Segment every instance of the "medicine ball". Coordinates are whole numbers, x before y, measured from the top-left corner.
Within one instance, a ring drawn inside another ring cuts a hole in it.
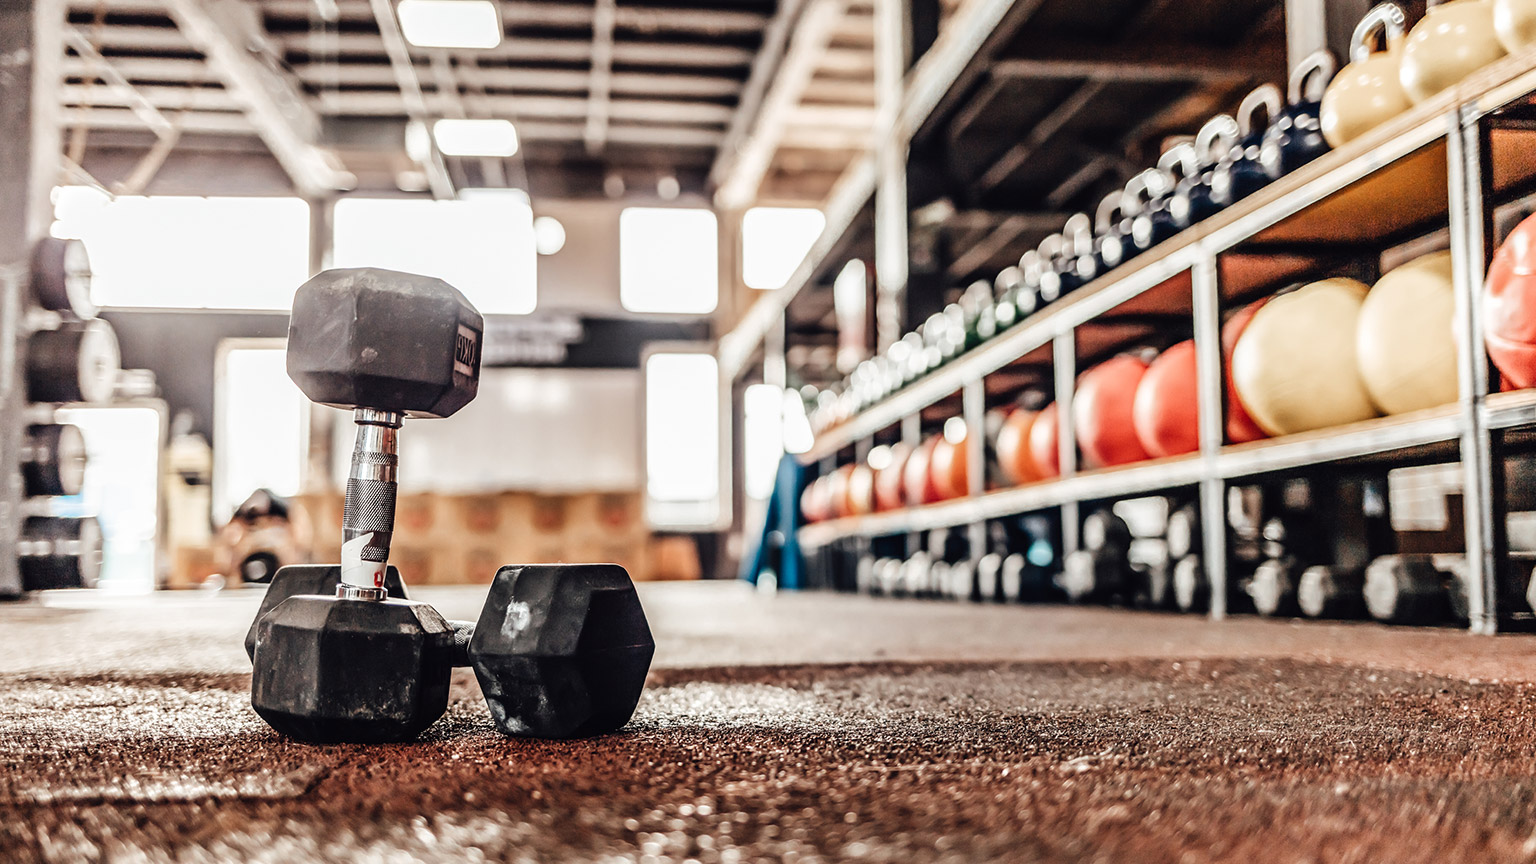
[[[1522,389],[1536,384],[1536,277],[1536,219],[1535,215],[1520,222],[1497,251],[1490,267],[1484,289],[1485,339],[1489,356],[1509,385]]]
[[[866,515],[873,512],[875,507],[874,490],[875,472],[866,464],[861,463],[852,467],[848,477],[848,487],[847,496],[849,515]]]
[[[886,464],[875,467],[874,495],[876,509],[881,511],[897,509],[907,505],[903,490],[904,470],[913,448],[904,443],[896,443],[889,448]],[[875,461],[872,453],[871,462]]]
[[[1043,478],[1033,459],[1030,449],[1030,439],[1033,426],[1043,412],[1020,408],[1009,414],[998,436],[997,447],[998,460],[1003,473],[1010,483],[1017,484],[1032,482]]]
[[[969,433],[964,421],[959,418],[952,418],[946,423],[944,432],[938,438],[931,456],[929,472],[931,480],[931,486],[937,493],[939,500],[947,500],[966,496],[969,492],[968,461],[966,452]]]
[[[1147,453],[1155,458],[1194,452],[1199,448],[1197,412],[1196,355],[1194,340],[1187,340],[1172,346],[1151,362],[1136,390],[1133,406],[1133,422],[1136,438]]]
[[[1272,435],[1284,435],[1359,421],[1377,414],[1359,374],[1355,339],[1361,306],[1369,287],[1349,278],[1334,278],[1312,283],[1296,291],[1276,297],[1255,313],[1233,351],[1232,376],[1239,396],[1259,426]]]
[[[910,505],[921,505],[939,500],[938,490],[932,486],[930,467],[935,448],[939,440],[939,436],[932,436],[921,443],[907,459],[904,469],[904,489],[907,501]]]
[[[1223,362],[1225,373],[1226,408],[1227,414],[1225,429],[1227,443],[1242,443],[1259,440],[1268,437],[1264,431],[1253,419],[1236,390],[1232,374],[1232,356],[1236,345],[1253,316],[1270,298],[1265,298],[1241,308],[1226,322],[1222,329]]]
[[[1360,311],[1356,345],[1360,374],[1373,403],[1384,414],[1397,414],[1454,402],[1458,394],[1456,347],[1452,321],[1455,307],[1450,252],[1437,252],[1414,259],[1384,275],[1366,296]]]
[[[1072,407],[1077,439],[1089,467],[1121,465],[1147,459],[1148,455],[1137,437],[1132,418],[1136,390],[1148,368],[1147,362],[1139,355],[1123,354],[1104,362],[1085,373],[1080,379]]]
[[[1042,480],[1060,476],[1058,403],[1052,402],[1043,408],[1031,426],[1029,436],[1029,455],[1035,472]]]

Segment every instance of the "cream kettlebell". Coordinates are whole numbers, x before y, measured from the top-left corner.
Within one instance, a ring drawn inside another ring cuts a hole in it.
[[[1399,73],[1406,19],[1402,9],[1392,3],[1381,3],[1371,9],[1355,28],[1351,41],[1350,62],[1330,83],[1321,100],[1320,117],[1322,133],[1332,147],[1337,148],[1409,108],[1411,102],[1400,81]],[[1386,50],[1372,51],[1372,38],[1378,29],[1384,32]]]
[[[1495,33],[1493,4],[1488,0],[1429,0],[1426,16],[1412,29],[1403,47],[1400,69],[1400,81],[1404,90],[1415,103],[1421,102],[1454,85],[1471,73],[1506,54]]]
[[[1495,31],[1502,46],[1510,53],[1516,53],[1536,41],[1536,0],[1493,0],[1493,19]]]

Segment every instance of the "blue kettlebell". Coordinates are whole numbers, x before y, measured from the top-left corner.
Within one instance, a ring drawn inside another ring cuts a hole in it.
[[[1063,296],[1066,292],[1063,278],[1057,264],[1066,246],[1065,238],[1059,233],[1050,235],[1043,239],[1037,248],[1033,259],[1026,263],[1029,253],[1022,257],[1020,266],[1026,272],[1026,281],[1030,281],[1032,268],[1039,300],[1038,306],[1043,308]]]
[[[1226,207],[1254,193],[1272,180],[1260,162],[1261,145],[1268,126],[1276,120],[1284,107],[1284,100],[1279,88],[1272,84],[1262,84],[1245,97],[1238,110],[1239,142],[1226,155],[1214,171],[1212,181],[1212,198],[1220,207]],[[1260,107],[1265,110],[1265,128],[1256,128],[1254,116]]]
[[[1235,119],[1228,114],[1220,114],[1210,119],[1197,133],[1194,144],[1196,169],[1180,181],[1169,205],[1176,224],[1182,229],[1198,223],[1218,212],[1222,207],[1213,198],[1212,183],[1216,168],[1229,151],[1236,146],[1240,137],[1240,129]]]
[[[1031,249],[1022,254],[1017,266],[1019,282],[1013,293],[1019,320],[1024,320],[1048,302],[1042,299],[1041,290],[1041,280],[1043,269],[1038,251]]]
[[[1181,229],[1174,216],[1171,207],[1179,180],[1194,174],[1196,167],[1195,149],[1192,143],[1182,142],[1166,150],[1154,169],[1149,169],[1138,175],[1146,186],[1147,203],[1133,220],[1132,239],[1137,249],[1143,251],[1151,248],[1176,235]]]
[[[1323,92],[1336,73],[1336,61],[1330,52],[1321,50],[1306,57],[1292,73],[1288,86],[1288,104],[1270,124],[1263,137],[1260,152],[1260,163],[1271,179],[1277,179],[1312,161],[1331,149],[1320,128],[1320,103]]]
[[[1061,260],[1064,288],[1069,291],[1093,281],[1101,273],[1094,250],[1093,222],[1086,213],[1078,213],[1071,216],[1064,225],[1063,232],[1067,245]]]
[[[1095,254],[1101,274],[1110,271],[1134,256],[1135,252],[1131,237],[1134,220],[1141,206],[1140,199],[1131,195],[1129,183],[1125,189],[1109,193],[1100,203],[1095,214]]]

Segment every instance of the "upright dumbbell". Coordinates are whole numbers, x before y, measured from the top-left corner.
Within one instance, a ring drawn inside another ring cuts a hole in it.
[[[24,591],[72,588],[92,588],[96,586],[103,560],[103,537],[99,523],[92,517],[77,518],[46,516],[30,516],[24,521],[17,549]]]
[[[447,621],[429,605],[390,595],[398,580],[387,568],[396,493],[397,433],[405,417],[449,417],[477,393],[482,318],[460,293],[440,280],[378,270],[345,270],[324,272],[298,289],[290,321],[288,373],[309,399],[353,411],[359,430],[346,492],[341,565],[290,567],[279,571],[247,640],[253,663],[252,705],[278,731],[301,740],[375,742],[412,739],[444,713],[451,667],[473,664],[499,728],[508,734],[560,737],[608,732],[626,722],[636,704],[654,646],[633,588],[623,570],[611,564],[504,568],[498,573],[479,626]],[[305,592],[335,588],[332,597]]]
[[[1128,523],[1109,508],[1095,511],[1085,518],[1082,530],[1083,548],[1067,555],[1064,568],[1057,581],[1070,600],[1077,602],[1106,601],[1127,594],[1130,570],[1128,556],[1132,535]]]

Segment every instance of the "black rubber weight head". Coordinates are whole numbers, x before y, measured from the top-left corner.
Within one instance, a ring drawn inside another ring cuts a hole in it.
[[[288,598],[301,595],[315,595],[334,598],[340,579],[340,567],[336,565],[292,565],[279,570],[267,586],[265,595],[246,635],[244,644],[248,657],[254,659],[258,626],[265,616]],[[408,599],[407,591],[398,571],[392,565],[386,568],[385,587],[389,597],[397,599]]]
[[[461,293],[440,279],[377,269],[328,270],[307,281],[296,293],[290,322],[287,355],[287,373],[311,401],[343,408],[363,407],[424,417],[447,417],[469,403],[477,393],[483,326],[482,317]]]
[[[654,642],[634,585],[622,567],[608,564],[590,565],[536,565],[503,567],[497,574],[470,644],[469,656],[497,727],[507,735],[546,738],[586,737],[616,731],[632,718],[654,654]]]
[[[258,623],[251,698],[255,711],[278,732],[299,740],[317,743],[383,743],[413,740],[444,713],[447,704],[453,634],[448,624],[430,605],[406,600],[367,601],[296,595],[284,601]]]

